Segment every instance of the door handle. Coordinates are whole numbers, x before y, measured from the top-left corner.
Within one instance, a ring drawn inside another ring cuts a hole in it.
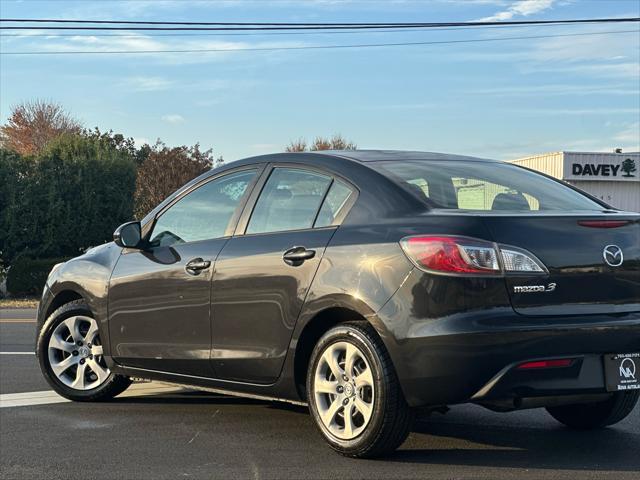
[[[315,250],[308,250],[302,246],[295,246],[284,252],[283,257],[284,262],[292,266],[299,266],[306,260],[313,258],[316,254]]]
[[[209,260],[204,260],[201,258],[195,258],[190,261],[186,264],[185,269],[188,273],[195,275],[199,274],[199,272],[206,269],[210,267],[211,263]]]

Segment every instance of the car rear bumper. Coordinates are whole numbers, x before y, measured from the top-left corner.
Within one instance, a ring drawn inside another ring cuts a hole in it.
[[[475,402],[501,409],[521,408],[554,402],[560,397],[608,394],[602,357],[607,354],[640,352],[640,312],[610,315],[527,317],[518,314],[506,305],[435,316],[428,315],[436,309],[415,309],[416,283],[409,281],[398,291],[394,297],[377,315],[378,328],[391,356],[407,401],[412,406],[442,405]],[[571,367],[527,370],[516,369],[523,362],[551,358],[574,358]]]

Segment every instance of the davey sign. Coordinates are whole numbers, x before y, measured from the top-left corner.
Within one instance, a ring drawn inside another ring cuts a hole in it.
[[[603,154],[595,155],[591,154],[587,155],[576,154],[574,155],[565,155],[564,160],[564,180],[611,181],[640,181],[640,155],[635,155]]]

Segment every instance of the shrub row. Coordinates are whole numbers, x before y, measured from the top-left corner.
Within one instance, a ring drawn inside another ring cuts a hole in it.
[[[55,264],[65,261],[67,258],[39,259],[34,259],[26,257],[19,257],[13,263],[7,274],[7,290],[13,295],[18,296],[33,295],[40,294],[45,284],[48,275]]]
[[[106,138],[96,135],[63,135],[50,143],[43,152],[33,157],[25,157],[4,149],[0,150],[0,257],[3,263],[14,271],[14,263],[21,257],[44,259],[76,256],[89,247],[101,244],[111,239],[114,228],[133,217],[133,204],[136,176],[136,163],[129,153],[119,148]],[[17,294],[8,286],[10,293]]]

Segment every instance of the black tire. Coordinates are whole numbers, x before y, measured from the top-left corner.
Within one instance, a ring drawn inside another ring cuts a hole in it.
[[[601,402],[553,407],[546,407],[549,414],[558,421],[571,428],[578,429],[592,429],[601,428],[618,423],[631,413],[640,398],[640,391],[637,390],[632,392],[618,392],[613,394],[610,399]]]
[[[316,345],[312,353],[307,374],[307,393],[309,408],[318,429],[330,446],[336,451],[344,456],[362,458],[371,458],[381,456],[392,452],[404,442],[411,430],[413,422],[413,412],[407,404],[399,384],[396,373],[388,353],[373,327],[366,322],[358,321],[338,325],[323,335]],[[316,368],[325,349],[336,342],[346,342],[354,344],[364,355],[371,369],[376,393],[374,400],[371,418],[362,432],[356,437],[350,440],[339,439],[326,429],[320,417],[315,400],[314,380]]]
[[[105,381],[97,387],[89,390],[79,390],[70,387],[61,382],[53,372],[49,360],[48,349],[49,339],[55,328],[62,322],[72,316],[81,315],[94,318],[93,314],[83,300],[77,300],[68,303],[55,310],[47,319],[38,333],[36,351],[40,366],[45,378],[57,394],[74,401],[89,401],[96,402],[109,400],[126,390],[131,383],[130,378],[111,372]]]

